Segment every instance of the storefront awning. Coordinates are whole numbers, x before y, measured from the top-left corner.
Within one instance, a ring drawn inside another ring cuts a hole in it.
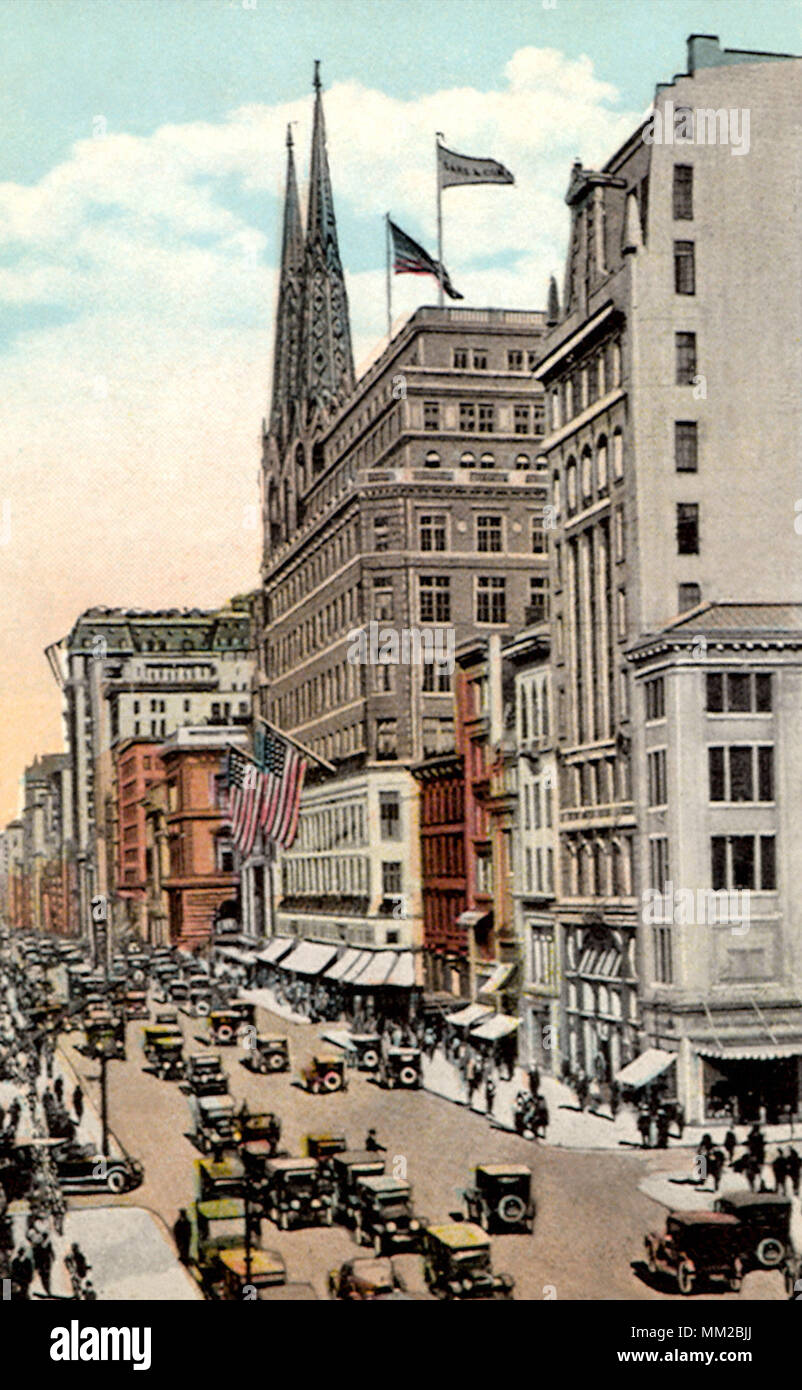
[[[340,977],[342,982],[350,984],[354,982],[368,962],[371,953],[363,950],[358,950],[355,954],[355,959],[352,959]]]
[[[289,952],[297,943],[296,938],[280,937],[274,937],[269,943],[266,948],[258,953],[258,958],[261,962],[274,964]]]
[[[508,982],[516,967],[514,962],[498,965],[484,982],[478,984],[476,992],[480,995],[497,993]]]
[[[476,1003],[472,1003],[464,1008],[446,1016],[446,1022],[458,1027],[470,1027],[491,1015],[493,1011],[489,1007]]]
[[[337,947],[309,941],[304,941],[296,946],[295,950],[281,961],[281,969],[286,969],[298,974],[306,976],[314,976],[320,974],[333,960],[337,952]]]
[[[474,927],[481,921],[491,915],[489,910],[469,910],[462,913],[457,920],[457,925],[463,928],[470,928]]]
[[[225,959],[230,960],[243,965],[252,965],[257,963],[258,958],[256,954],[248,952],[236,947],[223,946],[225,947],[217,947],[217,955]]]
[[[666,1070],[676,1059],[677,1054],[659,1049],[648,1049],[621,1069],[616,1076],[617,1083],[636,1088],[647,1085]]]
[[[404,951],[396,954],[396,958],[390,973],[385,983],[388,986],[396,988],[412,988],[415,983],[415,972],[413,955],[411,951]]]
[[[751,1044],[738,1043],[719,1045],[696,1042],[692,1045],[700,1055],[711,1060],[745,1060],[766,1061],[793,1057],[802,1055],[802,1040],[773,1043],[769,1041],[758,1042]]]
[[[341,957],[328,967],[324,973],[324,979],[339,982],[365,953],[354,948],[347,948]]]
[[[520,1025],[521,1020],[505,1014],[493,1014],[492,1016],[472,1029],[470,1035],[471,1039],[477,1039],[491,1041],[497,1041],[512,1034]]]
[[[396,961],[396,953],[392,951],[367,952],[368,959],[364,967],[357,976],[351,978],[355,986],[377,987],[384,984]]]

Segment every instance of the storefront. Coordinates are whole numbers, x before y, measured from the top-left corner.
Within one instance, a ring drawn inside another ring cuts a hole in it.
[[[696,1048],[701,1064],[701,1079],[703,1099],[703,1114],[705,1119],[728,1119],[737,1124],[758,1122],[772,1124],[785,1122],[800,1116],[800,1081],[802,1077],[802,1039],[793,1042],[711,1045],[697,1043]]]
[[[638,1044],[637,1021],[637,986],[634,971],[634,938],[629,930],[595,922],[589,925],[569,924],[565,929],[566,1023],[567,1037],[564,1041],[564,1060],[574,1073],[579,1070],[601,1082],[609,1082],[624,1065],[636,1056]]]

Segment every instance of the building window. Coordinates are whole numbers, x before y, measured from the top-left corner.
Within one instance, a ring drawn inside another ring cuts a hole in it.
[[[450,579],[446,576],[420,576],[420,621],[425,622],[445,623],[450,621],[451,611]]]
[[[460,467],[465,468],[473,468],[476,462],[474,453],[467,451],[460,456]]]
[[[593,482],[593,468],[592,455],[589,448],[583,452],[581,460],[581,479],[582,499],[585,504],[592,502]]]
[[[535,435],[543,435],[545,432],[545,426],[546,408],[544,399],[539,399],[533,403],[532,410],[533,417],[532,432]]]
[[[507,355],[507,366],[509,371],[519,371],[523,370],[524,358],[522,350],[516,349],[509,349]]]
[[[776,887],[776,844],[774,835],[762,836],[741,835],[737,836],[711,836],[711,880],[714,891],[749,890],[774,891]]]
[[[383,840],[395,840],[400,839],[400,794],[396,792],[381,792],[379,797],[380,809],[380,835]]]
[[[675,165],[673,172],[673,216],[675,220],[693,220],[693,165]]]
[[[675,421],[675,437],[674,444],[676,472],[696,472],[698,468],[698,434],[697,421]]]
[[[664,836],[650,837],[649,844],[650,885],[653,889],[662,892],[669,876],[668,838]]]
[[[476,405],[472,402],[461,402],[459,406],[459,427],[462,432],[475,433],[476,429]]]
[[[446,664],[430,661],[424,661],[422,668],[422,689],[424,693],[451,693],[451,676],[449,668]]]
[[[425,551],[446,551],[446,516],[441,514],[422,514],[420,518],[420,550]]]
[[[506,579],[501,576],[484,576],[477,579],[476,608],[476,623],[495,624],[504,624],[506,620]]]
[[[648,806],[652,807],[665,805],[667,801],[666,766],[666,749],[658,749],[647,753]]]
[[[374,521],[374,549],[377,551],[387,551],[389,548],[389,523],[387,517],[377,517]]]
[[[548,580],[542,576],[530,576],[529,585],[529,603],[526,615],[527,622],[538,622],[544,620],[547,614]]]
[[[424,461],[424,467],[429,468],[439,468],[441,461],[440,455],[435,451],[430,451],[426,453]]]
[[[655,983],[673,984],[672,935],[670,926],[661,925],[653,928],[653,937],[655,961]]]
[[[576,463],[573,458],[568,461],[566,468],[566,505],[568,514],[571,515],[576,511],[577,501]]]
[[[665,718],[665,691],[664,676],[645,681],[646,720],[658,720]]]
[[[478,433],[492,433],[495,426],[495,408],[492,402],[478,405]]]
[[[687,241],[674,241],[674,285],[676,294],[695,295],[695,243]]]
[[[425,401],[423,407],[424,429],[427,431],[438,431],[440,427],[440,409],[439,402],[433,401]]]
[[[547,546],[545,530],[542,515],[532,516],[531,523],[531,548],[533,554],[545,554],[547,550]]]
[[[621,430],[615,430],[613,437],[612,465],[613,477],[615,481],[620,481],[623,477],[623,438]]]
[[[391,760],[397,757],[397,721],[393,719],[378,719],[376,725],[376,756],[378,760]]]
[[[678,612],[683,613],[698,606],[701,602],[701,589],[699,584],[694,582],[681,583],[678,587]]]
[[[597,487],[600,494],[606,493],[608,485],[608,469],[607,446],[606,438],[603,435],[597,442],[596,467]]]
[[[502,553],[502,521],[500,516],[492,515],[479,515],[476,520],[477,532],[477,548],[479,552]]]
[[[453,353],[453,368],[460,370],[468,369],[468,353],[467,349],[461,348],[456,348]]]
[[[488,364],[488,358],[487,351],[482,349],[474,349],[472,364],[474,370],[481,371],[487,370]]]
[[[696,334],[692,332],[677,332],[675,336],[675,351],[676,385],[693,385],[697,374]]]
[[[219,838],[215,841],[216,859],[216,869],[218,873],[233,873],[235,865],[233,846],[229,840],[223,838]]]
[[[382,891],[383,897],[399,897],[402,893],[402,865],[400,861],[383,861],[382,866]]]
[[[495,456],[491,453],[482,453],[480,457],[480,469],[491,469],[495,468]]]
[[[771,675],[766,673],[738,674],[708,673],[706,677],[706,710],[713,713],[731,712],[738,713],[769,713],[772,708],[772,696]]]
[[[708,749],[710,794],[710,801],[749,802],[755,801],[770,802],[774,801],[773,748],[770,744],[754,747],[750,745],[731,745],[726,748],[718,746]]]
[[[678,503],[676,509],[677,554],[682,555],[699,554],[699,505],[694,503]]]
[[[387,579],[380,579],[377,575],[374,579],[373,602],[373,617],[379,621],[387,621],[393,618],[393,592]]]
[[[519,405],[514,405],[514,433],[517,435],[528,435],[530,432],[530,409],[528,405]]]

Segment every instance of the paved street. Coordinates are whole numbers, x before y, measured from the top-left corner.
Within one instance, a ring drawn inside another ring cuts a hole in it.
[[[630,1266],[641,1257],[644,1233],[664,1221],[665,1209],[638,1189],[647,1173],[687,1173],[691,1160],[688,1149],[658,1153],[566,1151],[524,1141],[511,1133],[491,1129],[483,1118],[428,1093],[385,1092],[360,1073],[351,1073],[348,1092],[331,1096],[310,1096],[294,1084],[298,1069],[313,1052],[317,1030],[259,1012],[258,1028],[289,1037],[293,1072],[275,1077],[255,1076],[240,1063],[244,1054],[240,1048],[220,1049],[236,1100],[246,1099],[251,1110],[274,1109],[283,1121],[282,1146],[297,1154],[307,1132],[343,1132],[352,1147],[360,1147],[371,1124],[388,1148],[388,1172],[395,1157],[405,1160],[418,1211],[430,1220],[446,1218],[476,1162],[529,1162],[534,1172],[538,1214],[533,1236],[494,1237],[494,1267],[514,1275],[520,1299],[566,1299],[652,1299],[678,1295],[649,1287]],[[186,1135],[190,1127],[189,1102],[177,1083],[164,1082],[143,1071],[142,1021],[128,1024],[128,1059],[109,1065],[110,1124],[125,1148],[144,1163],[147,1178],[141,1189],[111,1202],[149,1207],[171,1225],[179,1209],[192,1201],[196,1149]],[[265,1220],[262,1243],[283,1253],[291,1279],[311,1282],[320,1297],[325,1297],[327,1272],[358,1252],[349,1232],[339,1227],[282,1233]],[[92,1101],[98,1100],[97,1066],[76,1051],[77,1033],[61,1043]],[[741,1299],[783,1298],[782,1279],[775,1272],[748,1275]],[[179,1015],[189,1051],[206,1045],[206,1022]],[[418,1257],[404,1256],[399,1262],[411,1290],[423,1289]],[[70,1199],[77,1205],[91,1205],[96,1198]],[[677,1186],[677,1206],[683,1206],[683,1186]]]

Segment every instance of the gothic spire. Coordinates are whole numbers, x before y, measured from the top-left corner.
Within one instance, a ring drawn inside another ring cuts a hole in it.
[[[275,330],[272,403],[270,424],[272,433],[283,439],[289,431],[293,408],[296,401],[299,366],[302,284],[304,257],[304,243],[294,159],[291,126],[287,126],[287,168],[279,291]]]
[[[315,99],[306,241],[299,394],[306,402],[308,420],[319,410],[329,411],[353,389],[354,372],[346,287],[340,258],[328,160],[319,65],[316,61],[314,73]]]

